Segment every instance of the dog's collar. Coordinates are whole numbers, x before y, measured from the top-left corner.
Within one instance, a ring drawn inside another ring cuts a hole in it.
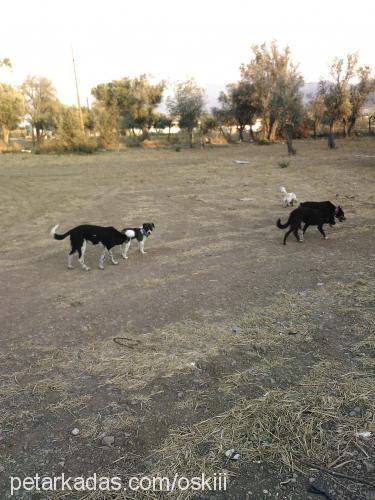
[[[335,207],[335,216],[337,216],[339,212],[340,207]]]

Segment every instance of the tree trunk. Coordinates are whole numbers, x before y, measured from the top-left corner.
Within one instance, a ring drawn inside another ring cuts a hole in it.
[[[244,126],[238,126],[237,128],[239,136],[239,141],[242,142],[244,141],[243,134]]]
[[[189,134],[190,144],[190,148],[193,148],[193,129],[189,129]]]
[[[251,141],[255,142],[255,140],[254,133],[252,129],[252,125],[250,123],[249,135],[249,139],[250,143]]]
[[[36,127],[36,137],[37,145],[40,145],[41,140],[41,136],[39,127]]]
[[[328,147],[331,149],[335,149],[336,147],[335,141],[334,138],[334,125],[335,124],[331,123],[329,128],[328,141]]]
[[[277,130],[278,124],[277,120],[272,120],[272,122],[270,122],[270,126],[269,130],[268,137],[267,137],[269,141],[274,141],[276,136],[276,132]]]
[[[9,129],[5,126],[3,124],[2,129],[2,137],[5,144],[8,145],[9,141],[9,133],[10,133]]]
[[[368,123],[368,129],[369,135],[372,135],[372,122],[374,118],[373,116],[369,116]]]
[[[345,139],[348,135],[348,123],[346,119],[344,117],[343,122],[343,136]]]
[[[261,140],[267,140],[268,137],[270,132],[269,127],[269,118],[267,114],[265,113],[263,113],[262,120],[262,127],[260,135]]]
[[[317,138],[317,124],[318,123],[314,122],[313,127],[313,139],[316,140]]]
[[[356,121],[356,117],[352,117],[349,121],[348,131],[348,135],[351,136],[352,129],[354,128]]]
[[[296,151],[294,147],[293,146],[293,139],[292,132],[288,126],[285,131],[285,133],[287,145],[288,154],[291,155],[295,155],[296,153]]]

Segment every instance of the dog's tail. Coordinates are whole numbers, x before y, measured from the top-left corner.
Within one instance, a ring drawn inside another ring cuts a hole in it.
[[[276,226],[281,229],[283,229],[287,228],[290,224],[291,220],[291,216],[289,216],[288,221],[284,224],[281,223],[281,219],[279,218],[276,223]]]
[[[286,194],[287,194],[287,192],[284,186],[280,186],[279,189],[281,193]]]
[[[67,232],[61,235],[56,233],[56,231],[59,225],[55,225],[51,230],[50,233],[53,238],[57,240],[62,240],[67,237],[70,233],[70,230]]]

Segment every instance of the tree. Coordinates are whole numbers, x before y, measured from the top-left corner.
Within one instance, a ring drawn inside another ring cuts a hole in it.
[[[202,147],[205,147],[206,142],[211,144],[212,136],[212,132],[216,129],[218,124],[214,116],[208,114],[204,114],[200,122],[200,126],[201,144]]]
[[[367,66],[361,66],[357,71],[358,83],[352,84],[350,86],[349,94],[349,98],[351,106],[351,112],[348,118],[348,124],[347,133],[349,137],[358,117],[359,117],[361,109],[365,103],[370,93],[375,90],[375,79],[371,77],[371,69]]]
[[[204,108],[205,102],[204,98],[205,94],[203,89],[199,87],[193,79],[177,83],[174,90],[174,96],[167,99],[167,106],[171,115],[177,118],[180,128],[188,130],[190,147],[193,147],[193,130],[197,127]]]
[[[320,81],[320,86],[319,93],[323,98],[325,108],[324,119],[329,126],[328,147],[332,149],[336,147],[334,139],[334,133],[338,122],[344,122],[344,136],[347,132],[346,125],[353,109],[350,100],[350,82],[354,75],[358,59],[357,54],[348,54],[346,61],[346,65],[343,59],[335,58],[330,68],[330,75],[333,81]]]
[[[0,59],[0,67],[5,66],[11,69],[12,67],[12,66],[11,62],[9,58],[3,58],[5,59]]]
[[[323,120],[325,111],[324,99],[322,95],[318,94],[312,97],[309,102],[307,106],[307,111],[309,118],[310,124],[312,124],[313,130],[313,136],[316,141],[319,128]]]
[[[9,134],[12,129],[15,128],[22,119],[24,115],[24,103],[23,96],[10,85],[4,83],[0,83],[0,125],[1,135],[5,144],[8,144],[9,140]]]
[[[22,84],[21,89],[25,99],[26,114],[32,128],[33,136],[33,140],[35,143],[34,129],[36,133],[36,140],[39,145],[44,137],[47,130],[54,130],[56,126],[56,120],[57,114],[60,108],[60,104],[57,98],[56,91],[51,81],[44,77],[29,76]]]
[[[146,138],[155,119],[154,112],[156,108],[162,100],[165,84],[164,80],[153,85],[145,74],[133,79],[125,78],[107,83],[101,84],[92,89],[92,94],[107,112],[107,116],[113,119],[113,125],[116,129],[133,130],[137,128],[142,130],[142,139]]]
[[[287,143],[288,154],[296,154],[292,141],[295,128],[299,125],[302,120],[304,113],[304,109],[300,90],[303,84],[303,79],[295,67],[278,75],[270,101],[270,108],[275,121],[278,123]]]
[[[274,140],[276,135],[278,124],[276,116],[271,108],[271,103],[278,84],[278,78],[282,75],[287,76],[289,72],[295,72],[296,68],[292,63],[290,57],[290,49],[287,47],[280,51],[275,41],[273,41],[268,49],[266,44],[252,46],[253,58],[248,65],[242,64],[240,68],[242,79],[254,84],[255,106],[258,109],[262,119],[262,131],[263,139]]]
[[[155,119],[154,126],[156,130],[160,131],[166,128],[168,128],[168,140],[169,142],[170,138],[171,129],[173,125],[173,119],[165,114],[161,113],[160,113],[156,115]]]
[[[250,126],[250,134],[253,140],[254,139],[252,129],[254,118],[257,113],[255,87],[251,82],[244,80],[239,81],[239,82],[227,85],[227,92],[221,92],[219,99],[223,111],[227,118],[227,120],[235,123],[237,127],[240,142],[244,141],[243,133],[246,126]]]
[[[80,117],[76,106],[71,106],[61,105],[60,109],[58,113],[56,127],[56,136],[64,142],[68,144],[74,140],[80,138],[84,136],[81,125]]]

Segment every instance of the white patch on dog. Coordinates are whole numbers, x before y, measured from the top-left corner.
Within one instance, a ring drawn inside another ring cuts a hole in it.
[[[130,229],[125,231],[125,235],[129,238],[134,238],[135,236],[135,232],[132,230]]]

